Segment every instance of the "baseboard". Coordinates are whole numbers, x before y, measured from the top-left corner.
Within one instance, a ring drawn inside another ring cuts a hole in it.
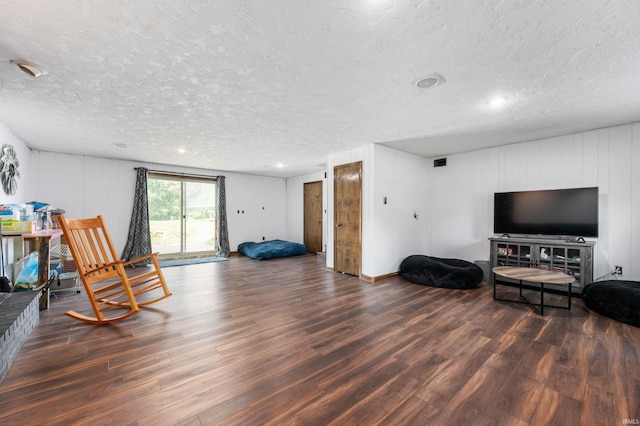
[[[361,273],[360,279],[367,282],[373,283],[398,275],[398,271],[391,273],[373,277],[362,274]]]
[[[399,272],[395,272],[391,273],[378,276],[373,277],[362,274],[358,277],[361,280],[372,283],[386,279],[399,274],[397,273]],[[332,267],[326,267],[327,272],[328,271],[335,272],[334,268]]]

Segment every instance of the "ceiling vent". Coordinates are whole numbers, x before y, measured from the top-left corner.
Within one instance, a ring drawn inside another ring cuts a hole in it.
[[[434,73],[419,80],[415,84],[418,88],[423,89],[429,89],[441,84],[445,83],[446,81],[439,73]]]
[[[447,159],[445,158],[434,159],[434,167],[441,167],[446,166],[447,162]]]

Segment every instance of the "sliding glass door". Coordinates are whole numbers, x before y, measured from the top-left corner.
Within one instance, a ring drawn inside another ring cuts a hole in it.
[[[186,181],[184,184],[184,216],[183,220],[184,234],[183,242],[184,251],[188,253],[208,251],[213,251],[217,249],[215,240],[216,232],[215,226],[216,224],[215,207],[216,193],[215,183],[200,181]]]
[[[213,254],[217,250],[216,237],[216,213],[215,209],[216,191],[216,183],[215,179],[188,177],[149,173],[148,180],[149,214],[152,246],[153,250],[166,257],[179,257],[192,256],[198,254]]]

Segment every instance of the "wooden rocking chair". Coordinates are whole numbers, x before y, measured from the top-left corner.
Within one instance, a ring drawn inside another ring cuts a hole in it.
[[[138,313],[141,307],[154,303],[171,296],[158,262],[156,252],[126,262],[120,259],[107,230],[102,216],[84,219],[67,219],[63,216],[58,216],[58,222],[64,233],[79,275],[93,309],[95,318],[72,311],[65,312],[67,316],[86,322],[101,324],[122,320]],[[127,274],[125,267],[149,258],[151,262],[149,266],[138,268],[143,272]]]

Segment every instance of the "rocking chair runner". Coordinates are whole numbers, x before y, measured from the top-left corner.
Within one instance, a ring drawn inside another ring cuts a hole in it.
[[[67,219],[63,216],[59,216],[58,221],[65,234],[70,250],[86,292],[96,317],[91,317],[69,310],[66,315],[82,321],[101,324],[125,319],[139,312],[141,307],[154,303],[171,296],[158,262],[156,252],[124,262],[119,258],[102,217],[82,219]],[[150,258],[151,264],[146,267],[140,267],[141,272],[128,275],[125,266]]]

